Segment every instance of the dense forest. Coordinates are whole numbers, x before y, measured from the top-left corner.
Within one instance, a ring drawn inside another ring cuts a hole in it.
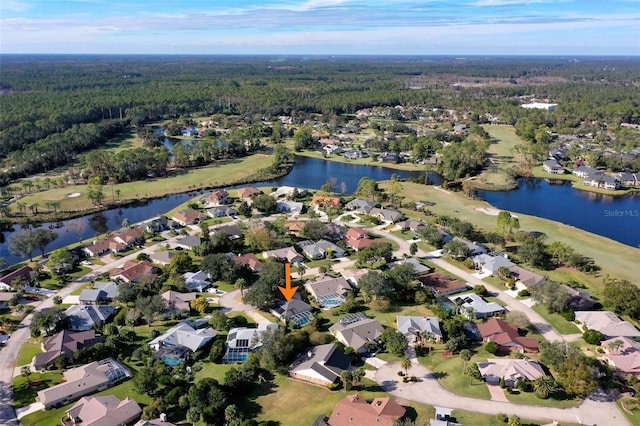
[[[302,119],[311,114],[321,114],[326,119],[377,105],[427,106],[469,111],[474,122],[482,122],[484,113],[499,114],[501,122],[538,129],[542,127],[562,131],[574,131],[583,122],[599,122],[615,129],[620,123],[640,124],[640,69],[638,59],[616,58],[471,58],[461,59],[441,57],[295,57],[274,59],[267,57],[195,56],[50,56],[2,55],[0,82],[0,160],[4,164],[0,185],[6,185],[15,179],[70,163],[82,152],[101,146],[126,128],[168,118],[174,119],[191,114],[237,114],[250,124],[281,115]],[[554,113],[520,108],[524,98],[533,96],[560,104]]]

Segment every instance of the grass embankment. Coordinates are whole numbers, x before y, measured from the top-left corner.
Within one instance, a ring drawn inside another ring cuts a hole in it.
[[[330,154],[326,155],[314,150],[295,152],[295,156],[320,159],[328,161],[350,164],[357,165],[362,165],[376,167],[381,167],[398,170],[407,171],[426,171],[427,169],[424,165],[416,164],[409,162],[393,164],[395,163],[381,163],[377,161],[375,157],[351,160],[346,158],[340,154]]]
[[[551,174],[545,171],[542,166],[537,166],[532,169],[532,177],[554,180],[571,181],[574,189],[590,192],[606,195],[617,196],[622,196],[634,192],[640,191],[640,189],[636,189],[632,188],[628,189],[612,190],[588,186],[584,184],[584,179],[570,173],[561,174]]]
[[[637,261],[639,251],[635,248],[625,245],[604,237],[584,231],[568,225],[528,215],[517,213],[520,223],[520,230],[542,232],[547,236],[547,242],[560,241],[573,247],[576,252],[589,257],[602,269],[598,275],[594,276],[583,274],[576,272],[571,274],[572,278],[582,282],[589,287],[602,291],[602,277],[608,275],[627,279],[637,283],[640,275],[640,266]],[[497,217],[480,212],[474,209],[486,208],[494,208],[488,203],[481,200],[472,200],[459,193],[444,191],[439,188],[404,181],[403,186],[404,202],[415,201],[428,201],[436,204],[428,207],[434,214],[452,216],[470,222],[486,231],[493,231],[496,225]],[[566,278],[566,271],[558,270],[541,272],[554,281],[556,274]]]
[[[514,147],[524,142],[516,135],[513,126],[503,125],[486,125],[482,126],[489,134],[491,138],[491,144],[488,149],[489,164],[476,179],[472,180],[471,183],[475,188],[487,190],[507,190],[515,188],[516,184],[514,180],[508,175],[507,170],[515,166],[515,162],[513,152]]]
[[[258,170],[270,164],[271,160],[270,156],[263,154],[255,154],[244,158],[225,161],[206,167],[181,171],[175,171],[168,177],[104,186],[105,203],[155,198],[170,194],[180,193],[203,188],[226,186],[248,178]],[[47,204],[53,202],[60,202],[59,210],[76,211],[94,208],[92,203],[87,197],[87,185],[79,185],[70,187],[52,189],[27,195],[21,198],[20,202],[28,205],[39,204],[41,211],[46,209]],[[74,192],[81,193],[76,197],[68,197],[67,195]],[[17,206],[12,204],[15,213]]]

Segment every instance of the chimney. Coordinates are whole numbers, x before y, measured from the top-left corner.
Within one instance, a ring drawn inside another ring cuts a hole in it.
[[[162,413],[159,415],[159,419],[163,422],[167,422],[167,417],[166,413]]]
[[[311,358],[313,357],[313,353],[312,351],[308,351],[308,357]]]

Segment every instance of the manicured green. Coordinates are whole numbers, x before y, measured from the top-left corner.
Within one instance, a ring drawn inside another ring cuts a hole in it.
[[[437,345],[438,350],[433,352],[429,356],[419,358],[420,363],[426,366],[433,371],[441,385],[446,389],[460,395],[474,398],[485,399],[490,399],[490,394],[486,384],[475,380],[471,381],[469,376],[463,374],[464,362],[460,356],[456,355],[448,357],[443,356],[443,345]],[[487,353],[483,351],[479,354],[474,354],[471,359],[467,364],[486,361],[487,357]]]
[[[18,354],[16,362],[16,366],[23,366],[31,363],[32,360],[35,355],[42,352],[41,347],[41,343],[40,339],[31,338],[24,344],[23,344]]]
[[[573,323],[565,319],[560,315],[556,313],[550,313],[545,305],[534,305],[532,309],[542,316],[555,329],[561,334],[572,334],[581,333],[577,326]]]
[[[482,426],[488,426],[507,425],[507,423],[502,423],[498,422],[496,417],[497,416],[459,410],[455,410],[451,413],[458,423],[465,425]],[[528,426],[549,425],[550,421],[544,421],[521,419],[521,424]],[[562,426],[578,426],[578,424],[572,423],[564,423],[563,421]]]
[[[569,399],[559,400],[550,398],[548,399],[540,399],[535,396],[534,392],[521,392],[518,394],[510,394],[505,391],[505,395],[510,402],[524,404],[539,405],[543,405],[547,407],[566,408],[575,407],[579,406],[582,401],[577,399]]]
[[[506,170],[515,166],[515,161],[513,155],[513,147],[524,143],[515,133],[513,126],[503,125],[484,125],[483,127],[490,135],[492,142],[488,150],[489,162],[487,166],[478,177],[471,182],[487,189],[494,187],[500,188],[513,186],[513,179],[508,176]]]
[[[22,375],[18,376],[13,379],[13,383],[14,403],[16,408],[24,407],[35,402],[38,391],[60,383],[63,376],[61,372],[51,373],[44,373],[34,372],[30,374],[29,379]],[[31,385],[28,384],[30,380]]]

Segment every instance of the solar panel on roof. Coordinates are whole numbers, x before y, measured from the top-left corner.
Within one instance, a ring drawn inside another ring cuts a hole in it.
[[[249,346],[249,340],[247,339],[239,339],[237,340],[236,341],[236,348],[248,348]]]

